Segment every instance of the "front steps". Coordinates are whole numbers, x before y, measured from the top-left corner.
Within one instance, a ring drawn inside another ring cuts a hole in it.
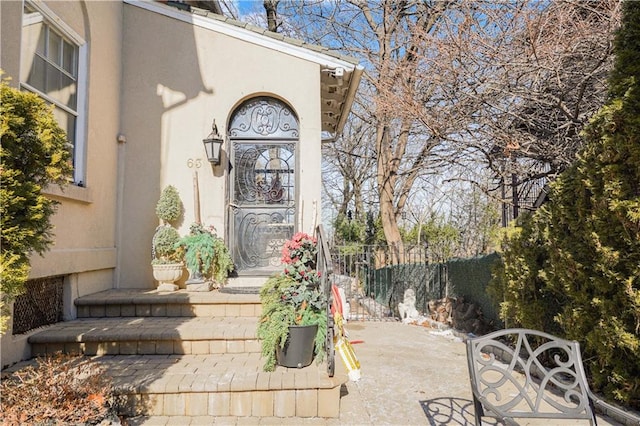
[[[220,290],[221,293],[239,294],[258,294],[261,287],[265,281],[265,277],[260,277],[245,276],[237,278],[230,278],[227,284],[222,288]]]
[[[29,338],[34,356],[41,356],[58,352],[81,354],[90,356],[113,355],[173,355],[243,353],[260,353],[260,343],[255,336],[256,318],[245,317],[121,317],[119,318],[87,318],[61,323]]]
[[[347,379],[346,374],[337,374],[332,378],[328,377],[325,365],[312,365],[302,369],[290,369],[279,367],[272,373],[263,373],[259,342],[255,335],[261,308],[257,294],[231,294],[218,291],[193,293],[182,290],[170,293],[142,290],[113,290],[82,297],[76,300],[78,319],[53,325],[29,337],[34,356],[63,352],[88,355],[106,368],[106,374],[113,378],[121,414],[127,416],[226,416],[249,417],[339,417],[340,389]]]
[[[261,313],[261,304],[257,294],[248,295],[225,294],[218,291],[202,292],[187,292],[183,290],[174,292],[159,292],[152,290],[112,290],[82,297],[75,300],[78,318],[129,317],[231,317],[251,317],[257,320]]]
[[[272,373],[261,372],[262,362],[258,353],[228,354],[212,355],[155,356],[149,355],[132,357],[106,356],[96,360],[107,367],[121,398],[120,412],[129,416],[164,416],[267,417],[339,417],[341,379],[335,377],[330,379],[321,368],[314,364],[302,369],[279,369]]]

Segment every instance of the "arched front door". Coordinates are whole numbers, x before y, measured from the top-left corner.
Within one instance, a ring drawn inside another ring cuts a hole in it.
[[[269,275],[280,268],[281,249],[285,241],[293,236],[296,214],[295,193],[296,171],[296,145],[299,135],[298,119],[290,108],[279,100],[267,97],[260,97],[247,100],[233,113],[229,127],[231,146],[230,196],[229,213],[230,245],[237,271],[246,275]]]

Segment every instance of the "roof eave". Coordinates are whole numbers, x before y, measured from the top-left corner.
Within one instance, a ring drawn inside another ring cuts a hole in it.
[[[127,4],[153,12],[194,25],[211,30],[258,45],[316,63],[322,66],[333,68],[342,68],[351,71],[358,65],[357,60],[340,55],[332,55],[328,49],[306,43],[286,37],[278,33],[272,33],[265,29],[208,12],[201,9],[196,12],[187,12],[153,1],[129,0],[122,0]]]
[[[331,140],[339,137],[350,112],[364,70],[357,60],[331,51],[324,47],[307,43],[242,22],[227,18],[202,9],[193,8],[189,11],[180,10],[155,1],[123,0],[127,4],[136,7],[193,25],[235,38],[298,58],[318,64],[320,69],[321,87],[323,83],[323,73],[334,73],[339,70],[349,85],[346,91],[340,90],[345,93],[343,99],[337,100],[321,88],[322,107],[322,131],[332,134]],[[329,116],[329,121],[325,121],[325,116]],[[328,101],[333,106],[327,106]]]
[[[353,74],[350,80],[350,84],[346,98],[343,107],[340,119],[337,126],[335,138],[339,137],[342,132],[347,119],[350,113],[355,97],[356,93],[358,89],[364,69],[361,65],[357,65],[353,70]]]

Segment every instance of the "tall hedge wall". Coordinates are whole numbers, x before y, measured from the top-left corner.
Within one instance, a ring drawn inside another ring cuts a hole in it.
[[[553,185],[549,202],[530,217],[526,218],[506,241],[502,268],[498,270],[493,288],[495,294],[503,299],[501,312],[509,326],[518,325],[550,331],[581,342],[583,346],[583,357],[589,370],[593,388],[631,408],[640,408],[640,87],[640,2],[625,2],[623,26],[616,40],[617,61],[610,82],[611,99],[592,120],[583,133],[587,145],[574,166],[563,174]]]

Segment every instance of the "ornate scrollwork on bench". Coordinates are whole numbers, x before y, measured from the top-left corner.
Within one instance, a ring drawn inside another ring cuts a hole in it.
[[[587,419],[597,425],[590,391],[587,383],[578,342],[561,339],[551,335],[533,330],[523,329],[507,329],[467,340],[467,355],[476,416],[476,424],[480,425],[482,416],[495,417],[509,423],[515,422],[515,418]]]

